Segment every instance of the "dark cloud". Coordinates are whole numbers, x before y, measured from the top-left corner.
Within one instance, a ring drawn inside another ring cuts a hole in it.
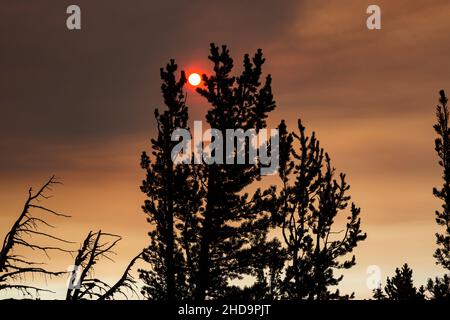
[[[1,52],[0,67],[3,73],[0,79],[2,115],[0,131],[3,135],[11,135],[24,137],[35,136],[47,139],[66,138],[76,142],[146,130],[152,122],[152,108],[159,104],[159,69],[172,57],[184,63],[200,59],[205,62],[210,42],[227,43],[238,50],[253,50],[283,32],[283,28],[292,18],[292,4],[287,3],[274,7],[271,1],[236,1],[232,2],[188,1],[114,1],[78,1],[82,11],[82,31],[69,32],[65,27],[67,1],[42,1],[25,6],[21,3],[14,2],[2,6],[1,17]]]

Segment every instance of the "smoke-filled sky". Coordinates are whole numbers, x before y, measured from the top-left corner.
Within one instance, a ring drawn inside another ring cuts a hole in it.
[[[432,257],[435,247],[434,211],[441,205],[433,197],[431,188],[440,184],[440,171],[434,151],[434,113],[440,89],[450,89],[449,37],[450,29],[450,3],[446,0],[340,1],[149,1],[145,0],[127,1],[12,1],[0,0],[0,233],[1,237],[19,214],[29,186],[39,187],[50,175],[55,174],[65,183],[53,191],[55,197],[48,201],[48,206],[72,214],[71,220],[54,219],[57,233],[79,243],[90,230],[98,229],[122,235],[115,264],[106,262],[98,271],[100,277],[115,279],[129,260],[146,245],[148,226],[140,208],[143,198],[138,187],[145,174],[139,167],[140,153],[150,148],[150,138],[155,134],[154,107],[161,107],[159,69],[172,57],[184,70],[206,72],[211,69],[207,57],[210,42],[228,45],[239,69],[243,53],[253,53],[261,47],[266,57],[265,72],[273,75],[273,88],[277,107],[268,121],[273,128],[283,118],[293,130],[299,117],[310,132],[314,130],[331,157],[336,168],[347,173],[353,199],[362,209],[362,225],[369,237],[356,250],[357,266],[346,273],[340,289],[345,292],[355,291],[359,299],[371,296],[366,284],[368,265],[379,265],[383,279],[394,272],[395,267],[407,262],[413,267],[416,284],[424,284],[428,277],[443,274]],[[76,2],[82,9],[82,28],[79,32],[66,29],[66,7]],[[382,12],[382,30],[369,31],[366,26],[366,8],[371,4],[380,5]],[[202,120],[207,106],[194,91],[187,88],[191,120]],[[54,268],[65,269],[72,259],[56,255],[50,263]],[[63,279],[53,283],[60,296],[64,286]]]

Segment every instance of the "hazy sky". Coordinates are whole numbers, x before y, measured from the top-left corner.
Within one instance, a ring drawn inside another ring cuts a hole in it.
[[[98,272],[102,278],[116,277],[130,258],[146,245],[148,226],[140,209],[143,198],[138,187],[145,174],[139,168],[140,152],[150,148],[149,142],[154,132],[153,109],[161,105],[159,69],[174,57],[182,69],[207,71],[210,66],[207,59],[209,43],[227,44],[239,67],[244,53],[252,53],[261,47],[266,57],[265,72],[272,74],[277,107],[269,121],[273,127],[284,118],[292,130],[300,116],[309,131],[314,130],[329,153],[337,169],[347,173],[354,201],[362,208],[362,225],[369,237],[356,250],[358,264],[343,278],[342,291],[355,290],[359,299],[371,296],[366,284],[366,268],[370,265],[380,265],[384,278],[394,272],[395,267],[407,261],[413,268],[417,284],[424,284],[427,277],[444,273],[434,262],[435,234],[434,210],[441,204],[432,197],[432,187],[440,184],[440,172],[434,152],[434,110],[440,89],[450,89],[449,37],[450,29],[450,1],[440,1],[260,1],[59,1],[0,1],[0,236],[4,233],[19,213],[29,185],[37,187],[53,173],[62,178],[64,186],[58,187],[48,205],[73,215],[69,221],[52,221],[59,226],[56,232],[78,243],[92,228],[120,234],[125,238],[119,246],[116,265],[105,262]],[[69,31],[66,27],[66,7],[74,2],[82,8],[82,31]],[[382,30],[370,31],[366,28],[366,7],[377,3],[382,9]],[[187,93],[191,120],[202,120],[207,107],[192,90]],[[51,263],[56,268],[65,269],[71,260],[57,255]],[[64,280],[56,284],[63,291]]]

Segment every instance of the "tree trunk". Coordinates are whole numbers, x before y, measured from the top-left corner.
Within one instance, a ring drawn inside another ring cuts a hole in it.
[[[205,300],[207,291],[209,284],[210,259],[209,255],[211,240],[214,209],[215,209],[216,191],[215,183],[216,173],[215,167],[214,165],[210,167],[208,179],[209,179],[208,188],[207,202],[202,229],[202,235],[200,247],[199,264],[196,293],[195,296],[196,300]],[[212,180],[211,177],[215,177]]]

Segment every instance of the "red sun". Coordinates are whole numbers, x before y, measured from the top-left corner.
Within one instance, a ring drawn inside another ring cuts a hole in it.
[[[191,73],[188,78],[188,82],[193,86],[198,86],[201,82],[201,78],[199,74],[197,73]]]

